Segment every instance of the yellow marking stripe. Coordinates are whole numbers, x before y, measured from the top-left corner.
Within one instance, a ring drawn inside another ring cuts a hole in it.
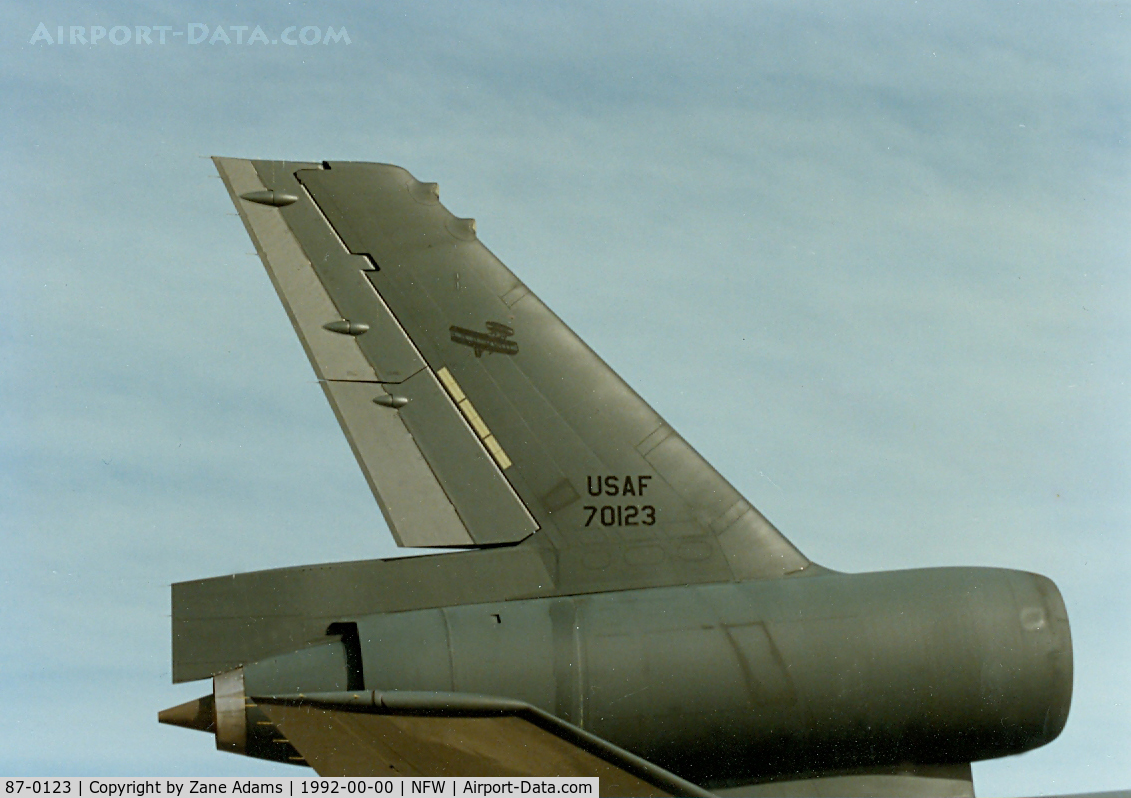
[[[442,367],[437,373],[439,379],[490,454],[502,470],[506,470],[513,464],[460,387],[454,377],[446,367]]]
[[[453,399],[458,404],[465,400],[465,396],[447,367],[442,367],[437,373],[441,381]]]
[[[509,458],[498,443],[494,436],[489,434],[483,440],[486,447],[498,463],[501,469],[505,470],[513,464]]]
[[[482,440],[491,435],[490,431],[477,412],[471,404],[469,400],[465,399],[464,401],[458,403],[458,405],[473,428]]]

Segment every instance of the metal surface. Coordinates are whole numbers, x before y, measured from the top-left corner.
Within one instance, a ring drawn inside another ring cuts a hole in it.
[[[455,218],[438,202],[438,189],[391,165],[215,160],[399,544],[488,548],[427,557],[305,566],[173,585],[173,676],[177,682],[215,675],[214,695],[163,712],[162,722],[215,732],[217,746],[275,760],[310,764],[324,774],[602,774],[602,792],[644,794],[662,783],[662,794],[703,794],[699,784],[727,795],[971,795],[970,761],[1026,751],[1059,735],[1071,700],[1072,658],[1068,620],[1057,588],[1043,576],[1001,569],[952,568],[842,575],[810,562],[478,242],[473,221]]]
[[[481,423],[491,435],[479,434],[479,451],[467,449],[444,433],[443,411],[406,408],[405,423],[476,545],[516,542],[537,528],[539,544],[554,548],[560,586],[575,590],[770,577],[803,572],[812,565],[480,243],[468,221],[455,219],[439,202],[437,192],[398,167],[374,164],[307,164],[216,159],[223,177],[253,168],[264,188],[299,196],[299,201],[280,209],[264,209],[286,225],[304,253],[336,312],[318,325],[344,319],[372,326],[355,340],[381,381],[405,382],[412,374],[385,374],[382,362],[393,352],[413,352],[434,374],[447,370],[477,413],[466,424]],[[587,486],[611,476],[647,481],[646,495],[587,495]],[[367,426],[364,418],[343,419],[345,430],[369,473],[378,457],[355,442]],[[399,528],[393,517],[394,533],[401,543],[419,545],[417,533],[434,544],[437,536]],[[497,480],[481,466],[482,457],[503,473],[509,490],[482,489]],[[253,234],[257,220],[245,212],[244,218]],[[371,478],[375,492],[381,497],[383,485]],[[448,545],[467,543],[456,534]]]
[[[215,675],[213,682],[216,748],[236,753],[245,753],[247,732],[245,694],[242,667],[231,671]]]
[[[904,762],[963,762],[1022,751],[1055,738],[1066,720],[1071,691],[1071,645],[1062,603],[1049,581],[1031,574],[995,569],[953,568],[694,586],[491,603],[356,618],[366,688],[471,693],[511,697],[544,709],[689,779],[710,784],[751,777],[769,778],[803,765],[812,770],[892,765]],[[1031,614],[1047,619],[1038,629],[1025,621]]]
[[[363,691],[351,693],[329,693],[265,698],[259,706],[294,743],[308,752],[308,761],[323,774],[360,775],[419,775],[452,776],[473,773],[479,776],[598,776],[602,795],[681,795],[706,796],[710,793],[612,744],[527,703],[493,697],[453,693]]]
[[[391,413],[373,405],[392,400],[382,384],[371,382],[325,381],[322,387],[343,429],[350,430],[349,443],[399,545],[428,546],[470,546],[474,543],[458,513],[407,427],[401,413]]]
[[[714,792],[722,798],[848,798],[975,798],[970,764],[948,765],[905,765],[823,776],[818,778],[771,782],[719,788]]]
[[[358,380],[378,380],[376,373],[355,342],[324,329],[325,324],[340,318],[332,300],[321,284],[307,256],[274,205],[246,201],[248,197],[268,194],[251,164],[245,160],[225,159],[217,164],[250,235],[319,379]]]
[[[304,566],[232,575],[176,584],[172,587],[173,675],[174,682],[193,681],[298,647],[323,635],[330,623],[355,616],[552,594],[552,573],[541,550],[526,544],[522,546],[389,560],[374,560]]]

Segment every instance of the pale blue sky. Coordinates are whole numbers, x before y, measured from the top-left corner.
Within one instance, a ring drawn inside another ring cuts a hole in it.
[[[156,725],[157,710],[207,691],[205,685],[169,685],[168,585],[174,581],[269,567],[397,553],[240,223],[206,156],[386,161],[440,183],[443,202],[458,215],[478,218],[480,237],[813,560],[846,571],[963,564],[1022,568],[1052,576],[1067,600],[1074,634],[1077,684],[1067,730],[1052,745],[1023,756],[974,766],[979,793],[1009,795],[1131,787],[1129,414],[1129,108],[1131,33],[1124,5],[1112,3],[712,3],[290,3],[55,3],[0,6],[0,143],[5,159],[0,307],[0,600],[7,609],[0,645],[0,772],[32,774],[215,774],[295,771],[215,752],[208,736]],[[273,38],[290,25],[347,28],[350,45],[28,44],[39,23],[56,26],[259,25]]]

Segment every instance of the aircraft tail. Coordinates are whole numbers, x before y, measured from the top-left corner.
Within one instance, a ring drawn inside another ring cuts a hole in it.
[[[295,163],[216,158],[215,163],[251,236],[399,546],[479,547],[515,544],[533,535],[530,544],[553,551],[554,570],[579,589],[780,577],[807,571],[811,563],[525,286],[477,240],[474,220],[456,218],[439,203],[437,185],[419,182],[398,166],[362,163]]]

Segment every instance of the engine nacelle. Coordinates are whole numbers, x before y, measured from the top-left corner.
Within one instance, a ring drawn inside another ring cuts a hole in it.
[[[217,748],[263,758],[301,763],[302,759],[255,705],[254,697],[367,690],[473,694],[508,698],[531,704],[698,784],[711,785],[903,765],[949,765],[1023,752],[1055,739],[1066,722],[1072,687],[1071,643],[1066,611],[1055,585],[1044,577],[1023,572],[983,568],[942,568],[852,575],[828,573],[810,577],[674,587],[457,606],[364,616],[330,626],[336,636],[214,676],[214,695],[162,712],[161,721],[215,732]]]

